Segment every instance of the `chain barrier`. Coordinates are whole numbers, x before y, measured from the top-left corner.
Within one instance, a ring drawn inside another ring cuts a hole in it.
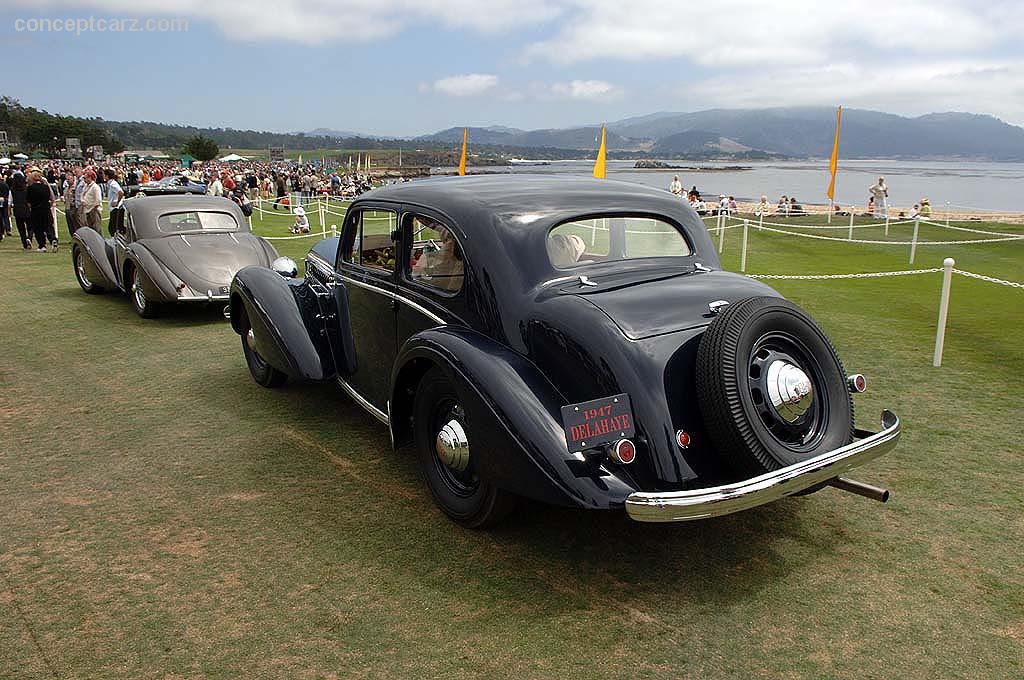
[[[1019,289],[1024,289],[1024,283],[1009,281],[954,268],[952,272],[966,277],[997,284]]]
[[[292,236],[264,236],[260,238],[268,240],[289,240],[310,238],[314,237],[325,238],[322,232],[311,233]]]
[[[922,219],[921,223],[931,226],[960,231],[974,233],[997,236],[1016,238],[1021,238],[1022,234],[1017,233],[997,232],[953,226]]]
[[[763,226],[764,231],[812,239],[852,243],[880,245],[914,245],[915,241],[898,241],[851,239],[813,234],[793,232]],[[981,244],[1024,240],[1024,235],[1008,237],[987,239],[978,239],[951,241],[930,241],[920,240],[916,241],[916,246],[929,245],[952,245]]]
[[[757,279],[780,280],[819,280],[852,279],[880,278],[887,277],[913,275],[941,272],[942,268],[931,268],[929,269],[909,270],[885,272],[857,273],[820,275],[785,275],[763,274],[750,274],[746,276],[749,278]]]

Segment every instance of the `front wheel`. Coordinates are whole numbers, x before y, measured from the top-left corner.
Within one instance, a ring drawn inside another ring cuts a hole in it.
[[[80,246],[75,245],[72,250],[72,255],[73,265],[77,282],[85,293],[90,294],[98,294],[104,292],[104,288],[93,282],[89,279],[86,267],[86,253]]]
[[[452,384],[440,369],[432,368],[423,377],[417,389],[414,402],[414,434],[421,471],[433,498],[442,511],[457,523],[468,528],[486,528],[503,520],[515,507],[515,496],[480,478],[472,446],[474,430],[466,418],[465,411]]]
[[[130,276],[125,278],[130,278],[129,295],[133,308],[140,317],[149,319],[159,316],[160,310],[160,306],[158,302],[152,300],[147,297],[143,288],[141,270],[136,266],[130,267]]]
[[[258,352],[255,347],[255,336],[247,318],[243,316],[243,330],[241,337],[243,351],[250,374],[256,383],[267,388],[275,388],[284,384],[287,380],[288,375],[270,365]]]

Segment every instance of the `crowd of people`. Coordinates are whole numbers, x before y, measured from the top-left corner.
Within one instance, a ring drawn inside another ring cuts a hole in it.
[[[147,161],[102,167],[97,163],[68,160],[53,160],[32,164],[9,164],[0,168],[0,241],[11,236],[16,228],[22,248],[42,252],[58,252],[57,206],[61,205],[69,236],[79,228],[87,227],[103,233],[104,214],[109,218],[140,185],[179,175],[205,186],[207,194],[227,197],[238,203],[246,214],[251,214],[253,203],[260,199],[272,201],[272,209],[295,213],[296,221],[292,228],[293,233],[308,233],[310,225],[301,204],[323,195],[352,198],[374,187],[372,179],[364,174],[331,170],[318,164],[298,164],[288,161],[207,162],[186,168],[176,161]]]

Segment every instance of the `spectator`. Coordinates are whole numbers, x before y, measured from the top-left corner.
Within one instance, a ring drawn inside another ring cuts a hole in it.
[[[781,195],[776,208],[776,213],[781,216],[788,216],[790,207],[790,204],[787,195]]]
[[[42,173],[35,169],[29,172],[26,199],[30,210],[29,219],[29,224],[38,246],[37,252],[47,253],[46,246],[48,242],[53,253],[57,253],[58,248],[57,239],[54,222],[54,212],[55,198],[52,190]]]
[[[113,233],[116,222],[120,215],[125,197],[124,191],[116,179],[116,173],[113,169],[109,168],[104,170],[104,175],[106,179],[107,194],[109,207],[109,217],[108,232]]]
[[[207,188],[207,194],[213,196],[224,196],[225,188],[219,176],[215,175],[213,180]]]
[[[887,211],[887,202],[888,192],[884,177],[879,177],[877,183],[873,185],[869,188],[869,192],[874,199],[874,203],[872,213],[875,218],[885,218]]]
[[[295,217],[295,221],[290,230],[291,233],[296,234],[305,234],[310,232],[310,228],[307,216],[303,208],[301,207],[296,207],[294,211]]]
[[[63,196],[65,217],[70,237],[73,236],[79,225],[78,220],[78,213],[75,198],[78,177],[81,173],[81,168],[75,168],[75,170],[67,172]]]
[[[762,195],[759,203],[755,209],[755,216],[761,217],[768,216],[771,210],[771,207],[766,195]]]
[[[669,187],[669,191],[674,195],[682,197],[683,190],[683,186],[678,175],[674,175]]]
[[[799,203],[795,197],[791,197],[789,205],[789,215],[804,215],[805,213],[803,206]]]
[[[873,216],[875,211],[875,200],[873,195],[871,195],[868,200],[867,205],[866,211],[868,216]]]
[[[920,216],[924,218],[930,218],[932,215],[932,209],[928,198],[925,197],[920,200]]]
[[[79,215],[79,227],[84,226],[90,227],[96,231],[101,232],[100,226],[102,221],[101,209],[102,203],[102,192],[96,181],[96,172],[90,167],[84,174],[84,185],[78,205]]]
[[[728,196],[728,210],[732,215],[738,211],[738,206],[734,196]]]
[[[30,209],[26,198],[27,184],[25,176],[19,172],[14,172],[11,181],[11,200],[13,213],[23,248],[27,250],[31,250],[31,234],[29,226],[29,219]]]
[[[914,204],[909,214],[909,219],[916,219],[921,216],[920,209],[920,204]]]
[[[0,175],[0,241],[11,234],[10,209],[10,202],[11,190],[6,181],[6,177]]]

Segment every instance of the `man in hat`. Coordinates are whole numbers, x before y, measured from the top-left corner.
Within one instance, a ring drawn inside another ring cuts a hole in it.
[[[887,195],[888,197],[887,186],[883,177],[879,177],[877,183],[873,185],[869,188],[869,193],[874,199],[874,205],[873,216],[880,219],[885,217],[887,210]]]

